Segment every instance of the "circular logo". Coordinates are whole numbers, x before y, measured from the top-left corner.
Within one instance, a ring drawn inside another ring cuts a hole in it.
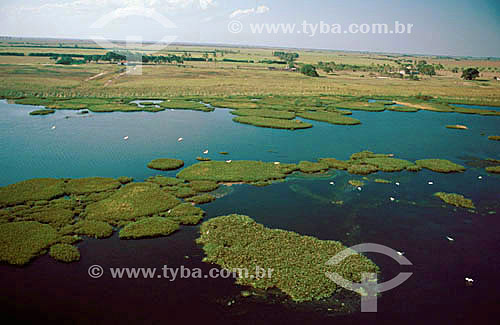
[[[104,273],[104,271],[102,267],[98,265],[93,265],[89,267],[88,272],[89,276],[95,279],[100,278]]]
[[[230,33],[237,34],[241,32],[242,32],[243,28],[243,24],[239,21],[235,20],[231,21],[230,21],[228,25],[228,29]]]

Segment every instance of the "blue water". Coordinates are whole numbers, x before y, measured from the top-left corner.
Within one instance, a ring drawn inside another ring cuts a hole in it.
[[[146,165],[150,160],[161,157],[173,157],[184,160],[190,166],[207,148],[211,159],[254,160],[292,162],[328,157],[347,159],[352,153],[364,150],[394,154],[399,158],[411,160],[439,157],[461,163],[459,158],[465,154],[482,158],[500,158],[498,143],[488,140],[486,136],[497,134],[500,125],[499,118],[460,114],[451,114],[420,111],[416,113],[384,112],[353,112],[353,117],[363,121],[361,126],[336,126],[320,122],[312,122],[313,128],[304,130],[290,131],[258,128],[232,122],[233,116],[225,109],[218,109],[210,113],[190,111],[165,111],[157,113],[138,112],[132,113],[91,113],[87,115],[79,115],[74,111],[59,111],[49,116],[30,116],[33,106],[13,105],[0,101],[0,132],[0,167],[4,172],[0,177],[0,186],[35,177],[131,176],[140,181],[156,173],[147,169]],[[445,129],[447,124],[463,124],[469,127],[468,131]],[[229,156],[218,155],[222,151],[230,152]],[[177,142],[178,137],[183,137],[185,141]],[[122,140],[126,136],[130,137],[128,141]]]
[[[388,280],[404,270],[414,272],[413,276],[401,286],[383,294],[379,301],[379,313],[331,317],[324,309],[315,307],[303,310],[296,307],[239,298],[240,288],[230,280],[214,279],[176,281],[136,280],[90,279],[86,273],[89,265],[98,264],[107,267],[158,267],[162,265],[210,268],[201,261],[203,253],[194,241],[198,236],[198,227],[185,227],[179,232],[166,238],[138,241],[120,241],[116,236],[107,240],[87,240],[78,245],[83,259],[78,263],[63,265],[43,256],[24,269],[0,266],[3,294],[0,303],[12,313],[40,316],[50,311],[63,320],[80,320],[83,312],[94,323],[135,321],[148,323],[176,319],[186,320],[202,315],[206,321],[217,319],[221,322],[244,323],[369,323],[423,322],[458,323],[491,312],[500,297],[500,286],[497,282],[500,269],[499,176],[484,173],[484,169],[469,167],[464,174],[440,174],[425,170],[418,173],[380,173],[369,176],[360,192],[347,184],[348,180],[362,178],[336,170],[323,179],[295,175],[282,182],[263,188],[243,184],[226,189],[227,195],[203,207],[208,218],[233,213],[246,214],[269,227],[291,230],[323,239],[339,240],[348,245],[370,242],[382,244],[403,252],[414,266],[403,268],[382,255],[369,255],[382,269],[381,280]],[[169,110],[157,113],[94,113],[79,115],[74,111],[59,111],[49,116],[30,116],[33,106],[13,105],[0,101],[0,186],[35,177],[131,176],[139,181],[156,174],[173,175],[177,172],[162,173],[145,168],[150,160],[162,157],[180,158],[188,165],[196,163],[196,156],[206,156],[215,160],[240,159],[289,162],[327,157],[346,159],[353,153],[363,150],[393,154],[402,159],[444,158],[465,165],[465,156],[500,159],[499,143],[487,139],[487,135],[497,135],[500,124],[499,117],[420,111],[415,113],[354,111],[352,116],[363,122],[357,126],[338,126],[313,121],[314,128],[297,131],[264,129],[232,122],[233,117],[227,109],[217,109],[212,113]],[[432,195],[437,191],[458,192],[472,199],[478,208],[476,212],[445,206]],[[468,125],[468,131],[447,129],[448,124]],[[373,183],[374,178],[389,179],[393,184]],[[464,277],[476,279],[473,287],[466,287]],[[232,300],[237,302],[231,309],[226,303]],[[219,151],[228,151],[230,156],[219,155]],[[455,241],[447,241],[446,236],[454,237]],[[341,206],[330,201],[344,201]]]

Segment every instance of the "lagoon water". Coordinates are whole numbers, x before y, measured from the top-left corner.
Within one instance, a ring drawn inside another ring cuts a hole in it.
[[[88,267],[95,264],[112,267],[197,267],[208,270],[211,266],[201,262],[203,253],[194,241],[198,236],[198,227],[187,227],[167,238],[122,242],[116,236],[106,240],[86,240],[78,245],[83,259],[78,263],[64,265],[44,256],[23,268],[0,265],[3,310],[19,319],[44,317],[89,322],[146,322],[194,319],[201,316],[206,319],[242,323],[306,323],[310,321],[404,323],[432,320],[454,323],[493,311],[500,297],[498,277],[500,270],[500,223],[499,219],[500,177],[469,166],[465,173],[448,175],[424,171],[417,173],[378,173],[368,178],[386,178],[402,185],[381,184],[368,181],[360,192],[346,182],[359,177],[336,171],[321,179],[295,175],[282,182],[263,188],[241,185],[226,189],[227,195],[203,207],[208,218],[233,213],[247,214],[266,226],[290,230],[324,239],[338,240],[347,245],[379,243],[403,252],[414,265],[402,267],[388,257],[377,254],[368,254],[382,269],[381,281],[390,279],[402,271],[413,272],[412,277],[401,286],[385,293],[378,300],[378,314],[337,315],[318,305],[299,306],[281,302],[275,297],[264,299],[239,297],[240,288],[229,279],[182,279],[170,282],[164,279],[112,279],[107,275],[100,279],[91,279],[87,274]],[[33,106],[15,105],[0,101],[0,186],[36,177],[132,176],[138,181],[157,174],[175,175],[175,172],[162,173],[145,168],[148,161],[162,157],[180,158],[191,166],[206,148],[213,160],[254,160],[292,162],[328,157],[346,159],[353,153],[363,150],[394,154],[401,159],[445,158],[464,165],[470,157],[500,159],[500,143],[488,140],[487,135],[498,135],[500,123],[499,117],[421,111],[416,113],[390,112],[352,112],[364,124],[357,126],[337,126],[313,121],[314,128],[297,131],[264,129],[232,122],[232,116],[227,109],[217,109],[211,113],[169,110],[157,113],[94,113],[79,115],[74,111],[59,111],[49,116],[30,116]],[[476,202],[477,212],[445,206],[431,195],[439,191],[460,193]],[[451,130],[444,127],[449,124],[466,124],[470,130]],[[465,277],[474,278],[474,286],[466,286]],[[344,201],[344,205],[333,205],[331,201]],[[229,156],[220,155],[221,150],[229,152]]]

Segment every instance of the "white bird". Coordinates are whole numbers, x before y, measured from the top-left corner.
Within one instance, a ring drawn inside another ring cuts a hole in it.
[[[274,165],[280,165],[280,162],[274,162]]]
[[[181,142],[184,140],[181,136],[179,139],[178,137],[178,140],[176,141]]]
[[[204,154],[208,154],[209,152],[209,150],[206,150],[202,153]]]
[[[478,179],[482,180],[480,179],[484,178],[482,176],[478,176]]]
[[[430,182],[429,180],[428,185],[433,185],[434,184],[431,180]]]
[[[226,163],[231,163],[233,161],[231,160],[227,160]]]
[[[452,237],[446,236],[446,239],[450,241],[454,241],[454,239]]]
[[[396,182],[395,185],[398,186],[401,184],[398,182]]]
[[[400,256],[402,256],[406,253],[398,251],[397,251],[397,254]]]
[[[52,126],[51,128],[52,130],[56,129],[56,126]]]
[[[332,181],[331,183],[330,181],[330,185],[334,185],[336,184]]]
[[[391,202],[392,201],[395,201],[395,198],[394,197],[390,197]]]
[[[359,191],[362,191],[362,188],[361,187],[357,187],[358,192]]]
[[[126,136],[122,139],[127,140],[129,139],[129,136]]]
[[[466,280],[467,284],[472,284],[474,281],[472,278],[466,277],[465,278],[465,282]]]

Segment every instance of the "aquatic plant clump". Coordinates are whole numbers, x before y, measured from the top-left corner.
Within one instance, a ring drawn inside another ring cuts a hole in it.
[[[295,118],[295,113],[286,111],[266,109],[239,109],[237,110],[231,111],[231,114],[241,116],[254,116],[270,118],[283,119],[288,119],[290,120]]]
[[[486,167],[485,170],[489,173],[500,174],[500,165],[498,166],[494,166]]]
[[[210,192],[216,190],[219,186],[218,182],[212,181],[193,181],[189,183],[189,185],[194,191],[199,192]]]
[[[162,187],[167,186],[176,186],[182,183],[183,183],[183,181],[179,179],[171,177],[167,177],[159,175],[159,176],[150,177],[145,181],[148,182],[154,183]]]
[[[178,178],[190,181],[203,180],[208,180],[216,182],[244,182],[249,183],[263,181],[284,179],[286,175],[280,166],[276,164],[257,161],[230,161],[226,162],[222,161],[212,161],[210,162],[201,162],[188,167],[179,172],[177,176]]]
[[[466,208],[471,209],[475,209],[475,206],[472,200],[466,198],[462,195],[454,193],[437,192],[433,195],[439,198],[446,203],[458,207]]]
[[[349,180],[348,183],[354,187],[360,187],[364,186],[364,182],[363,182],[359,180]]]
[[[329,168],[341,170],[347,170],[349,167],[349,162],[340,160],[333,158],[320,158],[318,161],[327,165]]]
[[[49,251],[49,255],[55,259],[62,262],[68,263],[75,262],[80,260],[80,254],[78,248],[75,247],[69,244],[56,244],[52,246],[51,246]]]
[[[58,241],[59,237],[56,230],[49,225],[44,224],[34,221],[23,221],[21,222],[15,222],[0,224],[0,261],[6,262],[10,264],[19,265],[27,264],[30,260],[37,256],[44,250]]]
[[[143,219],[136,222],[130,223],[123,228],[119,233],[120,239],[132,239],[149,238],[163,236],[167,236],[171,234],[179,229],[179,224],[170,220],[160,217],[150,217],[152,218]]]
[[[363,175],[367,175],[372,173],[376,173],[379,169],[376,166],[368,164],[359,163],[355,163],[355,164],[350,165],[347,170],[350,174]]]
[[[132,182],[135,180],[131,177],[121,176],[122,177],[118,177],[117,180],[120,184],[124,185]]]
[[[184,166],[184,162],[182,160],[176,159],[166,158],[163,158],[159,159],[155,159],[148,163],[147,167],[151,169],[159,170],[164,171],[175,170],[180,168]]]
[[[4,205],[9,206],[23,203],[30,201],[48,200],[63,196],[65,194],[64,181],[62,180],[51,178],[40,178],[36,179],[32,179],[9,185],[4,187],[0,187],[0,206]]]
[[[313,125],[299,120],[290,120],[271,118],[262,117],[256,116],[242,116],[233,118],[233,121],[238,123],[247,124],[259,127],[281,129],[294,130],[311,128]]]
[[[206,194],[197,195],[186,199],[186,201],[192,202],[196,204],[204,204],[212,202],[216,200],[216,197],[210,194],[204,193]]]
[[[35,116],[40,115],[45,115],[54,114],[55,112],[55,110],[51,109],[39,109],[41,110],[36,110],[29,113],[29,115]]]
[[[387,172],[396,172],[401,171],[415,164],[409,161],[395,158],[387,157],[380,157],[378,158],[368,158],[361,160],[366,163],[377,167],[380,171]]]
[[[179,110],[177,109],[184,110],[191,110],[209,112],[213,111],[214,109],[206,106],[198,102],[187,100],[175,99],[171,99],[173,100],[167,100],[159,104],[162,108],[172,109]]]
[[[322,172],[328,170],[328,165],[320,162],[319,163],[317,162],[301,161],[298,165],[299,170],[304,173],[315,173]]]
[[[111,225],[105,222],[101,221],[85,220],[81,220],[76,223],[72,228],[72,232],[76,234],[96,238],[106,238],[110,237],[113,233],[113,229]]]
[[[112,178],[94,177],[89,178],[71,179],[65,185],[66,192],[70,194],[82,195],[97,192],[102,192],[117,189],[122,185],[119,181]]]
[[[25,219],[28,220],[32,220],[37,221],[41,223],[47,223],[56,228],[61,227],[70,223],[73,221],[74,211],[68,209],[57,207],[51,207],[35,212],[26,216]]]
[[[297,114],[297,116],[310,120],[325,122],[332,124],[339,125],[358,125],[362,123],[358,120],[340,113],[334,112],[314,112],[308,111],[310,112],[302,112]]]
[[[380,112],[384,111],[387,107],[385,106],[395,103],[391,101],[386,103],[382,102],[355,101],[351,101],[349,102],[345,102],[334,105],[338,108],[352,110],[359,110],[373,112]]]
[[[271,273],[264,276],[248,277],[241,273],[237,275],[236,283],[260,289],[278,288],[296,302],[311,301],[329,297],[335,294],[339,287],[324,274],[328,272],[334,272],[348,280],[359,282],[363,272],[372,273],[378,272],[378,267],[369,259],[361,255],[353,255],[333,266],[326,265],[327,261],[346,248],[340,242],[320,240],[310,236],[303,236],[294,232],[267,228],[246,216],[238,215],[231,215],[214,218],[203,223],[200,230],[201,235],[196,242],[203,245],[203,249],[206,255],[204,262],[218,264],[222,269],[233,270],[242,269],[255,270],[257,266]]]
[[[140,217],[153,215],[171,209],[180,203],[178,199],[164,191],[156,184],[148,183],[131,183],[124,186],[107,198],[103,200],[90,204],[85,209],[84,214],[87,220],[104,221],[112,224],[116,224],[120,221],[129,221],[134,220]]]
[[[488,139],[491,140],[496,141],[500,141],[500,136],[488,136]]]
[[[463,166],[456,164],[448,160],[440,159],[425,159],[421,160],[418,160],[415,162],[418,166],[437,172],[443,173],[462,172],[466,170]]]

